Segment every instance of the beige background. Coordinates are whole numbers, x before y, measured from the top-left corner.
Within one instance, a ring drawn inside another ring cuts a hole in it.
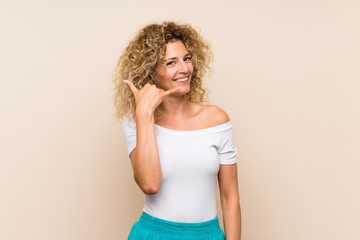
[[[141,214],[143,197],[133,180],[131,166],[126,154],[121,128],[115,122],[112,103],[112,71],[124,47],[138,29],[146,24],[166,19],[192,23],[212,43],[215,55],[214,72],[207,81],[212,104],[217,104],[228,112],[233,123],[236,143],[239,150],[238,163],[243,226],[243,240],[351,240],[360,239],[359,221],[360,213],[359,161],[360,129],[359,93],[360,65],[360,1],[285,0],[201,1],[104,1],[74,0],[58,1],[0,1],[0,69],[0,161],[0,239],[9,240],[101,240],[114,240],[125,239],[132,225]]]

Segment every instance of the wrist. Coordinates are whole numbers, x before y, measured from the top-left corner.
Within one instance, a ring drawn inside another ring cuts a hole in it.
[[[146,120],[144,119],[153,120],[154,118],[154,113],[153,111],[148,109],[144,110],[140,109],[136,109],[136,113],[135,111],[136,117],[138,119],[142,119]]]

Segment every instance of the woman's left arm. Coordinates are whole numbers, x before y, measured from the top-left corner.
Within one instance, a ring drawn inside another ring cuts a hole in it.
[[[226,240],[241,240],[241,213],[239,199],[238,183],[237,172],[237,164],[233,164],[227,165],[221,164],[219,169],[218,176],[220,195],[221,207],[222,205],[223,219]]]

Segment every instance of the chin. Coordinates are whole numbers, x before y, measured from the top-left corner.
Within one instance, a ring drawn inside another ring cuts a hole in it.
[[[179,93],[179,95],[184,95],[190,92],[190,87],[188,86],[184,86]]]
[[[178,97],[183,96],[190,92],[190,89],[185,87],[185,89],[182,89],[178,92],[171,95],[174,96]]]

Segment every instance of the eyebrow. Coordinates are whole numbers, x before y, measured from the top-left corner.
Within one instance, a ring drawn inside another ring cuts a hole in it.
[[[176,60],[177,58],[178,57],[174,57],[166,59],[166,61],[172,60]],[[191,55],[192,54],[188,53],[183,57],[186,57],[190,55],[191,57]]]

